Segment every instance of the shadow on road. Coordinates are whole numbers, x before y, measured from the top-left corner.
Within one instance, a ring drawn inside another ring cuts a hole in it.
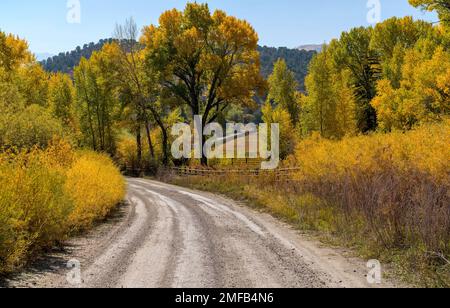
[[[15,273],[9,274],[4,276],[0,276],[0,288],[13,288],[18,286],[23,287],[33,287],[38,285],[36,281],[40,277],[50,274],[57,274],[63,269],[67,268],[67,264],[69,260],[73,259],[76,252],[83,249],[82,239],[92,239],[98,237],[98,233],[106,234],[111,227],[121,222],[127,214],[127,210],[128,204],[122,203],[109,214],[104,220],[96,222],[90,231],[77,234],[72,238],[61,244],[44,251],[32,262],[23,269]]]

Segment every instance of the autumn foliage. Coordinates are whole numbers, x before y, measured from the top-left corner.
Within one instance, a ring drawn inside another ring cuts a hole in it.
[[[450,222],[449,177],[450,53],[449,0],[409,0],[413,6],[438,13],[441,23],[435,24],[407,17],[388,19],[372,27],[352,28],[330,42],[312,59],[304,85],[299,85],[283,59],[277,61],[267,82],[261,75],[258,34],[247,21],[231,16],[220,10],[211,11],[207,4],[188,3],[184,10],[172,9],[162,14],[157,25],[145,26],[141,36],[132,18],[116,28],[115,38],[88,59],[82,58],[71,75],[46,73],[28,49],[26,40],[0,32],[0,273],[21,265],[36,252],[64,239],[70,232],[87,229],[94,221],[104,218],[124,196],[123,179],[109,157],[113,157],[124,171],[133,170],[140,176],[143,169],[156,173],[158,167],[184,163],[171,160],[169,153],[171,140],[170,129],[173,124],[183,122],[191,123],[194,115],[203,115],[203,126],[212,122],[224,122],[257,114],[260,121],[280,124],[280,153],[285,165],[297,167],[299,171],[283,182],[274,175],[249,179],[245,177],[194,179],[189,183],[238,196],[243,195],[303,229],[325,231],[364,251],[367,255],[382,258],[388,253],[403,260],[407,269],[422,273],[426,284],[449,285]],[[201,163],[205,167],[212,162],[203,157]]]
[[[69,234],[89,228],[94,222],[105,218],[112,209],[123,199],[125,189],[124,180],[113,163],[107,156],[90,152],[76,152],[68,143],[55,141],[47,149],[42,150],[35,148],[29,151],[10,151],[0,154],[0,274],[10,271],[22,265],[38,252],[66,239]]]
[[[447,119],[444,123],[421,127],[408,133],[377,134],[350,138],[339,141],[326,140],[317,135],[300,142],[293,157],[285,161],[300,169],[288,175],[281,177],[269,172],[257,177],[237,175],[179,178],[172,178],[175,183],[205,190],[217,191],[239,200],[244,199],[251,205],[266,210],[303,230],[318,231],[323,240],[352,247],[366,258],[375,258],[391,264],[397,273],[415,283],[427,286],[450,286],[450,274],[447,261],[450,256],[450,148],[447,140],[450,135],[450,123]]]

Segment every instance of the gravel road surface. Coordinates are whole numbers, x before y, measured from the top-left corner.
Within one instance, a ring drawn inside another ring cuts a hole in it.
[[[128,179],[127,205],[123,206],[112,220],[86,236],[71,240],[64,252],[55,252],[39,262],[31,269],[8,281],[3,281],[3,286],[16,287],[105,287],[120,288],[143,287],[147,288],[168,287],[197,288],[281,288],[304,287],[308,288],[349,287],[374,287],[367,283],[366,276],[369,270],[363,260],[349,257],[344,251],[325,247],[267,214],[261,213],[217,195],[187,189],[149,180],[137,179]],[[81,284],[68,284],[66,263],[74,259],[80,262]]]

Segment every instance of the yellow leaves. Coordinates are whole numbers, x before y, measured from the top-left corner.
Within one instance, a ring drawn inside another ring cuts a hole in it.
[[[217,10],[213,13],[212,18],[215,24],[222,24],[225,19],[227,18],[227,13],[222,10]]]
[[[311,132],[318,131],[323,137],[330,138],[341,138],[345,136],[354,134],[357,129],[357,97],[355,93],[353,70],[345,68],[337,68],[334,59],[335,47],[330,47],[324,46],[323,52],[315,56],[310,64],[309,73],[305,81],[306,88],[308,93],[307,97],[302,98],[302,114],[301,116],[303,133],[308,136]]]
[[[183,21],[183,16],[182,12],[181,12],[176,9],[172,9],[165,12],[160,16],[159,21],[160,28],[159,29],[163,30],[164,34],[167,36],[175,36],[179,34],[180,30],[180,26]]]
[[[394,95],[395,92],[391,85],[391,81],[385,79],[378,82],[377,86],[377,90],[379,95],[373,99],[371,103],[374,108],[377,112],[378,119],[380,128],[383,130],[388,130],[394,126],[395,120],[395,113],[397,109],[396,103],[398,103]]]
[[[448,67],[446,72],[439,76],[437,76],[437,87],[442,91],[444,98],[443,106],[444,112],[449,113],[450,111],[450,67]]]
[[[74,229],[79,230],[90,226],[93,221],[104,217],[124,196],[124,180],[117,169],[109,158],[103,155],[89,152],[75,152],[70,145],[62,141],[54,140],[47,150],[32,149],[15,154],[9,153],[0,153],[0,273],[4,273],[22,265],[31,256],[37,251],[51,246],[56,241],[62,241]]]
[[[152,25],[144,27],[142,35],[140,39],[140,43],[144,45],[148,49],[158,49],[163,42],[164,42],[165,38],[164,32],[159,30],[155,25]]]
[[[449,95],[450,55],[441,47],[437,47],[429,57],[427,48],[423,48],[408,50],[405,55],[404,63],[402,69],[402,78],[399,89],[394,89],[388,80],[382,80],[378,82],[377,89],[378,95],[372,100],[372,106],[376,109],[378,117],[379,125],[382,130],[389,131],[393,129],[407,130],[418,124],[441,119],[443,115],[448,114],[450,103]]]
[[[47,106],[48,82],[48,74],[44,70],[40,64],[36,63],[29,64],[31,65],[21,66],[17,71],[17,80],[16,82],[21,93],[24,98],[27,105],[36,104],[45,107]]]
[[[238,19],[238,18],[231,16],[224,16],[223,14],[219,14],[220,18],[216,20],[217,30],[212,32],[213,38],[215,41],[229,44],[230,48],[235,48],[239,46],[243,46],[249,49],[256,49],[258,41],[258,37],[255,31],[252,27],[247,21]]]
[[[53,137],[54,135],[61,136],[63,135],[63,129],[60,121],[54,119],[48,111],[42,107],[36,105],[32,105],[20,111],[6,116],[2,115],[0,117],[0,145],[7,147],[16,147],[20,149],[29,149],[35,146],[42,147],[46,147]]]
[[[376,134],[369,136],[346,138],[341,141],[332,141],[324,139],[311,138],[300,142],[296,150],[296,163],[300,170],[296,177],[303,180],[314,181],[324,179],[340,180],[347,176],[355,176],[359,174],[374,175],[381,173],[384,168],[394,168],[402,172],[419,172],[444,185],[450,185],[450,180],[448,176],[450,172],[450,148],[448,140],[450,133],[450,121],[445,119],[444,123],[421,127],[415,130],[406,133],[398,132],[387,134]]]
[[[211,13],[209,7],[207,3],[201,4],[194,2],[187,3],[187,4],[183,13],[183,22],[186,28],[197,27],[200,31],[204,33],[208,32],[208,28],[211,26],[212,22]]]
[[[8,72],[17,68],[20,64],[27,63],[34,61],[34,58],[28,50],[28,43],[25,41],[11,34],[7,35],[3,32],[0,31],[0,70],[3,69]]]
[[[450,103],[449,100],[448,91],[449,84],[445,83],[448,78],[448,73],[450,69],[450,54],[441,47],[438,47],[431,59],[423,62],[423,64],[419,65],[415,71],[414,75],[415,85],[414,85],[417,91],[422,91],[426,95],[422,97],[422,101],[429,103],[431,100],[431,105],[436,109],[438,113],[443,113],[446,109],[448,112]]]
[[[75,90],[72,81],[68,75],[59,73],[51,75],[48,81],[48,102],[49,108],[54,116],[62,120],[63,123],[70,128],[75,131],[76,127],[74,103],[75,101]]]
[[[104,58],[109,59],[114,59],[120,56],[121,52],[121,50],[119,44],[116,42],[112,42],[114,43],[106,44],[102,47],[101,54]]]
[[[207,4],[188,3],[184,11],[173,10],[163,13],[160,18],[160,26],[150,26],[145,28],[141,40],[145,45],[146,60],[147,70],[153,70],[159,77],[160,84],[164,85],[165,90],[172,93],[181,102],[191,106],[194,111],[205,110],[210,113],[205,116],[211,118],[223,109],[222,105],[237,104],[243,106],[249,102],[255,91],[260,91],[265,85],[260,73],[259,56],[257,49],[258,36],[248,22],[227,15],[222,11],[216,11],[212,15]],[[192,91],[193,84],[197,91]]]
[[[86,152],[81,155],[67,172],[67,180],[65,184],[65,189],[69,198],[74,203],[74,208],[69,217],[69,222],[72,227],[78,229],[82,229],[89,228],[95,220],[99,220],[104,219],[109,212],[123,199],[125,192],[125,187],[123,179],[120,173],[108,157],[104,155]]]
[[[174,39],[174,46],[180,54],[181,57],[185,58],[191,56],[199,51],[203,47],[204,43],[204,38],[198,29],[193,27],[182,33]]]
[[[414,21],[412,17],[409,16],[401,18],[394,17],[376,25],[372,34],[371,43],[371,47],[378,51],[384,60],[391,58],[393,55],[395,47],[399,45],[403,48],[412,48],[418,39],[427,32],[431,32],[432,26],[429,24],[422,21]]]
[[[292,123],[290,114],[287,110],[280,106],[273,108],[270,103],[266,103],[262,108],[262,117],[264,122],[270,125],[271,124],[279,124],[280,132],[280,155],[283,160],[293,153],[298,140],[297,133],[296,129]]]

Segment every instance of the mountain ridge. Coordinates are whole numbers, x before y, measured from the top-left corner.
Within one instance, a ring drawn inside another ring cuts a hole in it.
[[[304,91],[304,81],[307,74],[309,64],[312,58],[316,54],[316,50],[307,50],[291,49],[284,47],[279,47],[257,46],[261,56],[261,72],[266,79],[272,72],[274,63],[281,58],[285,60],[289,69],[294,72],[296,78],[299,84],[299,90]],[[62,52],[57,55],[41,61],[41,63],[45,70],[49,72],[60,72],[72,74],[75,66],[77,66],[82,57],[86,58],[90,58],[93,52],[100,50],[105,44],[113,41],[113,39],[103,39],[95,43],[93,42],[83,45],[83,47],[78,46],[74,50],[66,52]]]
[[[306,45],[302,45],[296,48],[296,49],[301,50],[310,51],[321,52],[323,48],[323,44],[308,44]]]

